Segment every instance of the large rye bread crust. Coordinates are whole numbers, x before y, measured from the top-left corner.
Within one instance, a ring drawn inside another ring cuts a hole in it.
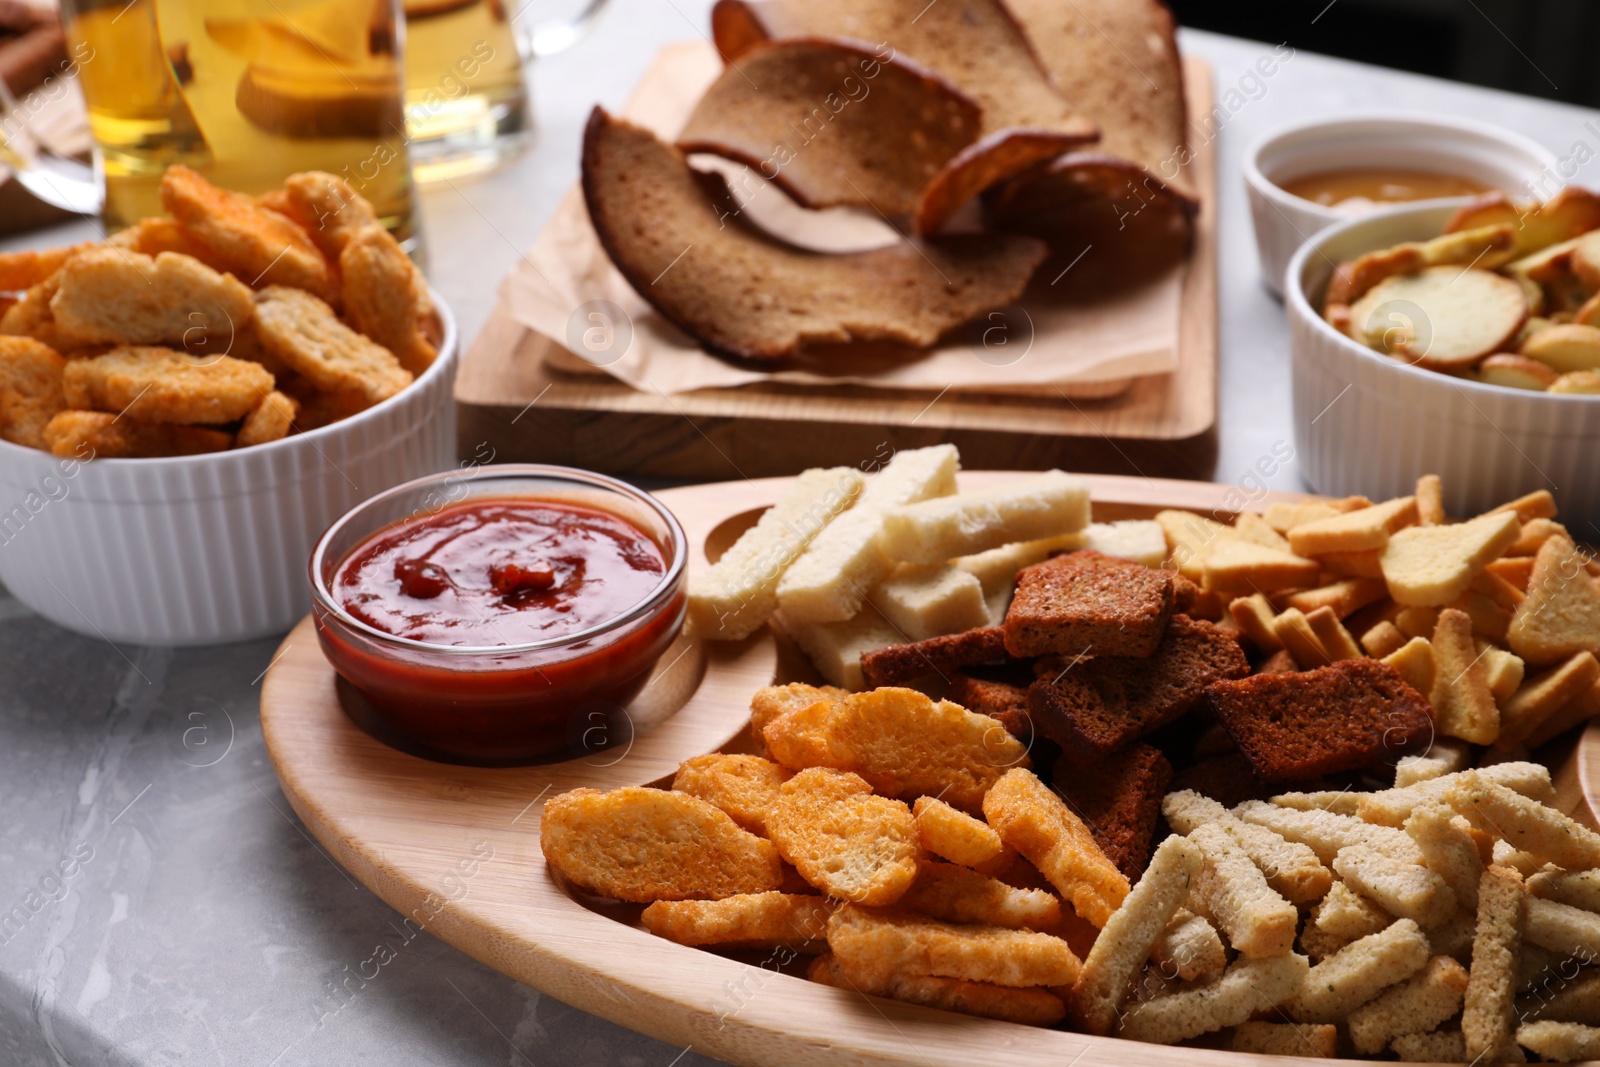
[[[785,359],[805,344],[879,340],[928,348],[944,333],[988,311],[1006,306],[1018,297],[1047,250],[1036,240],[989,234],[966,234],[839,255],[819,254],[788,245],[744,222],[720,181],[693,171],[682,154],[647,131],[595,108],[588,123],[583,150],[582,185],[591,221],[610,258],[639,294],[668,319],[712,351],[749,359]]]

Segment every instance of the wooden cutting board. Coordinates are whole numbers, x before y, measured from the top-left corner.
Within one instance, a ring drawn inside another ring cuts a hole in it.
[[[321,655],[309,618],[287,637],[263,683],[262,731],[284,793],[312,835],[353,875],[418,926],[488,965],[569,1004],[669,1042],[748,1067],[837,1067],[841,1064],[1024,1067],[1078,1063],[1083,1067],[1120,1067],[1131,1062],[1176,1067],[1242,1067],[1245,1057],[1215,1050],[1166,1048],[966,1017],[829,988],[772,968],[767,957],[718,955],[657,939],[637,926],[639,907],[583,902],[566,892],[545,866],[538,843],[542,799],[580,785],[604,788],[662,782],[684,758],[738,742],[748,723],[748,697],[761,685],[804,678],[810,666],[786,657],[770,633],[692,653],[662,672],[683,703],[673,717],[624,745],[565,763],[506,769],[483,769],[434,763],[387,748],[354,725],[337,704],[333,671]],[[659,496],[679,517],[695,549],[690,568],[705,566],[757,518],[787,482],[774,478],[668,490]],[[1119,477],[1089,477],[1096,520],[1147,517],[1163,506],[1222,511],[1227,486]],[[1600,737],[1594,729],[1557,776],[1562,808],[1592,822],[1586,800],[1600,770]],[[1009,480],[1014,474],[971,471],[960,476],[964,490]]]
[[[638,391],[613,379],[555,373],[544,367],[543,350],[554,343],[525,329],[498,307],[460,367],[456,388],[461,443],[468,452],[487,442],[503,460],[552,462],[625,475],[700,480],[792,474],[810,466],[852,464],[884,447],[902,449],[953,442],[973,468],[1071,470],[1210,478],[1216,461],[1217,333],[1216,154],[1214,141],[1194,147],[1192,171],[1201,203],[1182,294],[1177,371],[1135,380],[1128,389],[1110,398],[993,396],[950,390],[944,393],[773,384],[670,395]],[[1206,129],[1213,100],[1210,66],[1193,56],[1185,60],[1187,104],[1193,129]]]

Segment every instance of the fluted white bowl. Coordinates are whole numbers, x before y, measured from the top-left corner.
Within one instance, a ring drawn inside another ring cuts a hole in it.
[[[1264,284],[1274,295],[1283,296],[1285,270],[1296,249],[1319,232],[1354,217],[1348,211],[1307,201],[1284,190],[1278,183],[1333,170],[1370,167],[1388,167],[1443,173],[1471,179],[1526,199],[1543,199],[1561,182],[1556,155],[1530,138],[1500,127],[1454,116],[1424,113],[1388,112],[1315,118],[1284,127],[1263,138],[1247,154],[1242,166]],[[1441,199],[1417,202],[1437,206]]]
[[[0,579],[17,599],[62,627],[114,642],[184,646],[242,641],[285,631],[310,610],[306,570],[313,546],[326,527],[358,503],[386,489],[451,466],[457,453],[453,388],[459,344],[453,315],[435,292],[444,334],[437,360],[417,381],[394,397],[337,423],[265,445],[191,457],[70,461],[0,440]]]
[[[1336,496],[1362,494],[1377,500],[1412,493],[1419,475],[1436,472],[1442,479],[1447,511],[1468,517],[1527,492],[1548,488],[1556,497],[1564,522],[1579,541],[1600,542],[1600,396],[1551,394],[1478,383],[1406,364],[1361,345],[1324,322],[1318,311],[1335,263],[1402,242],[1437,237],[1459,203],[1428,206],[1406,206],[1335,226],[1305,243],[1288,266],[1285,306],[1291,329],[1292,388],[1297,452],[1305,478],[1315,491]]]

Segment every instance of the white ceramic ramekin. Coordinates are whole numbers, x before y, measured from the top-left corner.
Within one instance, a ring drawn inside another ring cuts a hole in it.
[[[1542,145],[1509,130],[1453,116],[1392,112],[1313,119],[1283,128],[1261,140],[1246,154],[1243,169],[1264,284],[1275,296],[1284,294],[1284,272],[1296,249],[1321,230],[1354,217],[1350,213],[1296,197],[1275,184],[1330,170],[1381,167],[1429,171],[1472,179],[1524,199],[1545,199],[1560,186],[1557,157]],[[1443,201],[1419,201],[1416,206],[1431,206]]]
[[[1548,488],[1556,497],[1563,521],[1579,541],[1600,542],[1600,396],[1550,394],[1477,383],[1402,363],[1355,342],[1326,323],[1317,311],[1335,263],[1374,250],[1439,235],[1455,207],[1448,205],[1402,207],[1330,228],[1304,245],[1290,263],[1285,304],[1291,330],[1292,383],[1297,453],[1305,479],[1316,492],[1339,496],[1361,494],[1377,500],[1412,493],[1421,474],[1440,474],[1448,512],[1469,517],[1527,492]]]
[[[139,460],[103,459],[76,463],[0,440],[0,578],[18,600],[65,628],[114,642],[186,646],[245,640],[286,631],[311,608],[304,574],[314,543],[329,525],[356,504],[386,489],[452,465],[457,450],[453,388],[459,346],[454,318],[437,294],[432,295],[445,329],[438,359],[414,384],[388,400],[344,421],[265,445],[202,456]]]

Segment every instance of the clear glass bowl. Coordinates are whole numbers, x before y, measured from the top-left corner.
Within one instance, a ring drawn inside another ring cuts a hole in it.
[[[415,480],[372,498],[336,521],[318,541],[309,563],[313,611],[320,646],[340,677],[340,700],[355,721],[381,740],[418,755],[452,762],[509,765],[585,752],[598,717],[615,716],[642,689],[660,655],[676,640],[685,618],[687,541],[675,516],[652,496],[611,477],[564,467],[528,464],[468,467]],[[361,622],[342,608],[331,590],[339,567],[354,551],[394,524],[467,501],[549,501],[593,508],[615,515],[654,540],[667,566],[657,586],[641,601],[618,617],[571,635],[520,645],[461,647],[397,637]]]

